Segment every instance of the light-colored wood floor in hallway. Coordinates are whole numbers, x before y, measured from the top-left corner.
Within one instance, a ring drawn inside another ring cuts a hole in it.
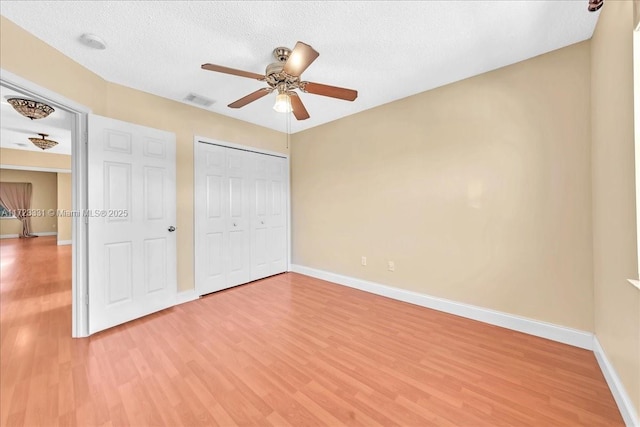
[[[83,339],[71,339],[70,246],[56,247],[54,238],[1,240],[1,362],[0,419],[2,425],[208,426],[255,425],[288,426],[479,426],[624,425],[592,352],[346,288],[297,274],[284,274],[214,294]]]

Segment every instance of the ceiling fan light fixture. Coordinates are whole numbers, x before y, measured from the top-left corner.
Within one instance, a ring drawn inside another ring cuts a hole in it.
[[[276,96],[276,100],[273,109],[278,112],[283,113],[289,113],[293,111],[291,104],[290,97],[285,93],[280,93]]]
[[[26,117],[32,120],[37,119],[45,118],[50,114],[55,111],[54,108],[46,104],[33,100],[24,99],[18,98],[10,98],[6,100],[17,112]]]
[[[58,145],[58,142],[51,140],[45,138],[49,135],[48,134],[38,133],[39,136],[40,134],[40,138],[33,137],[28,139],[35,145],[35,146],[43,150],[49,149],[54,147],[54,146]]]
[[[102,50],[106,49],[106,43],[99,37],[93,34],[85,33],[79,37],[80,44],[81,43],[84,45],[93,49]]]

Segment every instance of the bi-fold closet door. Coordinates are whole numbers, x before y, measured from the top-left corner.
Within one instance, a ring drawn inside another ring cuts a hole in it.
[[[198,143],[196,147],[196,190],[195,213],[196,238],[195,269],[196,289],[201,295],[217,291],[286,271],[287,267],[287,208],[288,202],[287,163],[286,158],[206,143]]]

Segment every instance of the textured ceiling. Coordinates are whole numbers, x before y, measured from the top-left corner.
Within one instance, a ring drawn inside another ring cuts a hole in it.
[[[71,155],[71,142],[72,116],[66,111],[58,109],[45,118],[35,120],[31,120],[18,113],[6,100],[13,97],[34,99],[0,85],[0,147],[5,148],[42,152],[42,150],[31,143],[27,138],[32,137],[39,137],[38,133],[44,133],[49,135],[48,139],[58,142],[57,146],[46,150],[47,153],[64,154]]]
[[[208,110],[285,132],[290,118],[290,132],[296,132],[402,98],[507,65],[591,38],[599,14],[587,12],[587,0],[515,1],[440,1],[406,2],[364,1],[272,2],[120,1],[76,2],[0,1],[1,14],[107,80],[181,102],[191,92],[216,101]],[[303,74],[304,80],[357,89],[360,95],[353,103],[304,93],[300,95],[312,118],[299,122],[289,115],[272,110],[275,93],[238,110],[229,109],[226,105],[265,85],[255,80],[201,70],[200,65],[207,62],[263,74],[265,66],[273,60],[271,53],[276,46],[293,47],[298,40],[313,46],[321,55]],[[107,50],[93,50],[77,42],[82,33],[94,33],[106,41]]]

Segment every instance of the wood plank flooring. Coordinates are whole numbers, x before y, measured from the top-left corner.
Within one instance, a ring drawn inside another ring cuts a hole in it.
[[[1,275],[0,423],[4,426],[127,426],[398,426],[587,426],[624,425],[592,352],[392,300],[304,276],[288,273],[214,294],[83,339],[71,339],[70,246],[56,247],[54,238],[42,237],[35,239],[14,239],[0,241]]]

